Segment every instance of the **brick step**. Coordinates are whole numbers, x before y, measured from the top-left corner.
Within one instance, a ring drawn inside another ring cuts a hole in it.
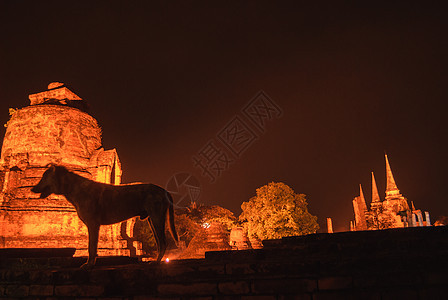
[[[62,257],[73,257],[76,250],[75,248],[4,248],[0,250],[0,259],[2,260],[8,258],[39,258]]]
[[[25,257],[6,257],[0,256],[0,269],[17,270],[25,271],[26,270],[58,270],[68,268],[78,268],[87,261],[87,257],[46,257],[42,256],[38,257],[37,256]],[[137,264],[139,263],[139,258],[135,257],[121,256],[105,256],[101,257],[97,257],[96,266],[100,268],[101,267],[120,266],[124,265]]]

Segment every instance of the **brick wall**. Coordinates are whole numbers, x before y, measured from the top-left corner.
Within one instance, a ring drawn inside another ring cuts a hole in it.
[[[83,262],[83,258],[8,258],[4,255],[0,259],[0,297],[15,299],[137,299],[192,299],[215,300],[240,299],[245,300],[258,299],[262,300],[313,299],[446,299],[448,294],[448,231],[446,227],[423,227],[379,231],[320,234],[278,240],[264,241],[265,248],[255,250],[208,252],[205,259],[176,261],[149,264],[136,262],[126,264],[122,261],[109,262],[105,259],[99,261],[100,266],[91,271],[84,271],[76,268]]]

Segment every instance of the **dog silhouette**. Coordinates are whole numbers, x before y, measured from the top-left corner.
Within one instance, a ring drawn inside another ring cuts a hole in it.
[[[94,267],[97,255],[98,239],[100,226],[113,224],[138,216],[142,219],[147,218],[156,240],[158,252],[157,261],[162,259],[166,250],[165,224],[168,219],[169,230],[176,244],[179,239],[174,224],[174,213],[172,197],[166,190],[156,185],[148,184],[114,185],[102,183],[87,179],[68,170],[64,166],[51,165],[44,173],[38,184],[30,190],[35,193],[40,193],[40,198],[45,198],[52,194],[63,195],[75,208],[79,217],[87,227],[89,236],[88,251],[89,256],[87,262],[80,267],[84,269],[90,269]]]

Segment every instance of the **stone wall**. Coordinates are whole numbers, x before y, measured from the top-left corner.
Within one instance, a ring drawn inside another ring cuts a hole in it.
[[[448,262],[448,227],[425,227],[328,234],[320,234],[276,240],[264,241],[265,249],[234,251],[208,252],[205,259],[191,260],[177,260],[153,264],[133,263],[121,265],[117,262],[108,265],[106,261],[92,271],[83,271],[76,268],[84,261],[80,258],[43,258],[25,259],[0,257],[0,296],[12,299],[133,299],[137,300],[152,299],[254,300],[319,299],[445,299],[448,292],[448,277],[446,273]]]

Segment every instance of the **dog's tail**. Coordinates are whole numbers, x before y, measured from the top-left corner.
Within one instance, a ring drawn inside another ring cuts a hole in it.
[[[169,230],[173,238],[176,243],[176,245],[178,245],[179,239],[177,232],[175,228],[174,219],[174,214],[173,201],[172,197],[168,191],[167,193],[166,191],[169,204],[167,212],[167,217]]]

